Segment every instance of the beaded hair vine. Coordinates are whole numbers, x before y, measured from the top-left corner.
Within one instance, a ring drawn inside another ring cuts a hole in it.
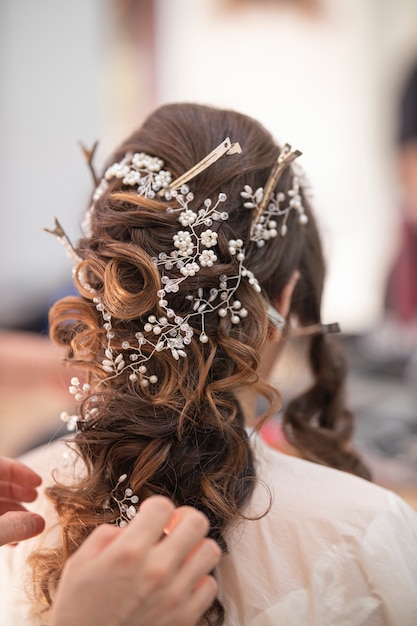
[[[170,304],[170,295],[179,292],[184,281],[194,276],[203,268],[212,267],[218,260],[216,249],[218,235],[213,225],[228,220],[229,214],[223,207],[228,198],[222,191],[214,198],[206,198],[201,206],[194,207],[194,196],[187,183],[222,157],[240,153],[240,145],[227,139],[189,170],[175,180],[160,158],[142,153],[127,153],[121,160],[107,168],[94,193],[84,226],[87,235],[91,234],[91,223],[96,203],[109,188],[111,181],[118,178],[123,185],[134,189],[140,197],[152,199],[159,197],[169,203],[166,212],[177,216],[179,227],[172,239],[172,250],[161,252],[152,260],[161,275],[161,287],[157,292],[160,315],[149,315],[133,338],[123,341],[120,350],[114,347],[115,334],[111,315],[96,292],[90,287],[79,267],[75,269],[81,284],[90,292],[92,299],[103,318],[103,326],[106,332],[106,344],[102,367],[108,381],[128,370],[130,381],[144,387],[158,383],[158,377],[149,366],[154,353],[169,350],[174,359],[178,360],[187,356],[187,348],[196,332],[202,344],[210,341],[205,329],[205,316],[215,311],[221,319],[229,316],[231,323],[236,326],[249,313],[235,295],[243,279],[254,289],[260,294],[261,288],[254,274],[244,265],[245,251],[242,239],[229,239],[228,244],[229,255],[237,262],[234,275],[221,275],[217,287],[208,290],[201,287],[193,294],[184,296],[189,303],[189,313],[179,315]],[[260,246],[273,237],[286,235],[288,217],[293,210],[298,213],[300,224],[308,222],[301,199],[299,178],[294,174],[291,186],[287,193],[273,191],[280,177],[289,164],[301,154],[286,144],[279,154],[266,185],[253,191],[247,184],[241,192],[244,207],[254,211],[249,240]],[[271,322],[280,329],[285,325],[285,319],[269,306],[268,315]],[[72,247],[58,221],[53,232],[67,247]],[[72,391],[80,400],[85,392],[78,386],[72,384]],[[200,318],[198,331],[191,325],[194,317]],[[72,255],[77,265],[80,259],[73,249]],[[277,217],[283,221],[278,232]]]
[[[126,527],[134,518],[138,511],[139,497],[133,493],[133,491],[130,487],[126,487],[123,492],[123,497],[118,496],[117,492],[121,484],[127,480],[127,474],[122,474],[119,478],[115,486],[112,490],[109,497],[107,497],[103,503],[103,510],[111,510],[116,505],[118,509],[118,515],[113,522],[116,525],[120,527]]]

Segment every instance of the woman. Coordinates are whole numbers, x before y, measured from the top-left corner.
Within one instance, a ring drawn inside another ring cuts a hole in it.
[[[324,276],[323,254],[315,222],[294,160],[300,154],[287,145],[280,149],[258,122],[240,114],[192,104],[171,104],[160,108],[116,150],[96,188],[84,225],[84,235],[72,253],[80,298],[68,297],[55,304],[50,313],[51,337],[68,348],[68,360],[85,375],[73,380],[71,389],[79,403],[78,415],[66,419],[78,429],[72,446],[81,458],[75,479],[48,488],[62,531],[62,542],[46,553],[35,552],[31,558],[38,596],[50,605],[64,563],[99,523],[129,524],[139,503],[155,493],[168,496],[177,505],[191,505],[204,512],[210,522],[211,536],[220,544],[225,555],[217,572],[220,594],[205,615],[205,623],[238,626],[268,624],[410,624],[416,608],[415,592],[416,514],[398,497],[366,481],[370,473],[351,446],[353,417],[343,404],[345,364],[338,348],[321,324],[320,310]],[[311,387],[285,407],[284,432],[302,459],[277,453],[263,444],[254,432],[279,406],[279,393],[261,378],[262,366],[282,335],[298,329],[310,333]],[[266,399],[269,408],[259,421],[254,407],[259,394]],[[65,239],[59,225],[54,233]]]

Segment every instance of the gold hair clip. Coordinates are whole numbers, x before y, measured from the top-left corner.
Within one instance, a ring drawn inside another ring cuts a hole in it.
[[[52,230],[47,228],[43,228],[44,231],[53,235],[61,242],[67,252],[68,256],[71,258],[75,265],[80,264],[81,259],[76,252],[74,247],[65,231],[56,217],[54,218],[55,224],[55,228]]]
[[[95,187],[97,187],[100,179],[97,175],[94,167],[93,162],[98,145],[98,140],[93,145],[91,149],[86,148],[82,142],[79,142],[79,144],[88,167],[93,179]]]
[[[302,154],[299,150],[292,150],[290,144],[285,144],[278,156],[265,186],[263,189],[262,198],[259,203],[256,204],[256,212],[253,219],[251,230],[251,237],[255,234],[256,228],[263,213],[268,205],[272,194],[282,174],[288,165]]]
[[[179,189],[181,186],[197,176],[225,155],[240,154],[242,151],[240,144],[236,142],[232,144],[230,138],[227,137],[213,150],[200,161],[169,185],[168,189],[161,189],[158,194],[161,196],[166,194],[170,190]]]

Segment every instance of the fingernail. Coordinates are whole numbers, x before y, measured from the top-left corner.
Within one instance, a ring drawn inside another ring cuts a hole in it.
[[[39,534],[43,529],[45,524],[44,520],[41,516],[34,514],[31,517],[32,528],[32,532],[35,536],[35,534]]]

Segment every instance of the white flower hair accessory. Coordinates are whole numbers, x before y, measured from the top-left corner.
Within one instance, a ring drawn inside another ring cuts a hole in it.
[[[138,511],[137,506],[139,502],[139,497],[135,495],[130,487],[124,489],[123,497],[121,498],[117,496],[117,491],[121,483],[125,482],[127,478],[127,474],[122,474],[119,478],[115,486],[110,493],[110,497],[105,500],[103,504],[103,509],[108,510],[112,508],[112,503],[116,504],[119,511],[119,516],[112,522],[119,527],[126,527],[134,518]]]
[[[261,288],[254,274],[244,266],[245,250],[242,239],[230,239],[227,244],[231,262],[235,264],[236,269],[233,275],[220,274],[217,287],[206,289],[198,287],[196,293],[184,295],[189,304],[189,312],[179,314],[170,303],[171,296],[180,291],[184,282],[198,274],[202,268],[213,268],[218,260],[218,226],[229,219],[229,213],[221,207],[227,200],[226,193],[219,192],[216,199],[206,198],[201,206],[194,207],[194,196],[186,183],[222,157],[241,152],[239,144],[233,144],[227,137],[220,145],[184,174],[174,181],[160,158],[142,153],[128,153],[121,161],[110,166],[94,192],[94,201],[87,214],[87,228],[88,232],[96,203],[108,189],[110,181],[117,178],[126,186],[132,187],[141,197],[153,199],[160,197],[169,202],[167,213],[177,216],[178,228],[172,237],[172,251],[160,252],[152,261],[160,271],[162,287],[157,292],[160,314],[149,315],[134,337],[122,341],[121,348],[116,348],[114,340],[116,335],[111,314],[106,309],[101,299],[88,283],[81,268],[74,269],[81,283],[89,293],[103,319],[103,327],[106,332],[106,344],[102,367],[105,381],[127,372],[130,382],[145,388],[158,382],[158,377],[152,369],[152,358],[157,352],[168,351],[176,361],[187,357],[187,348],[196,332],[202,344],[210,341],[205,329],[205,316],[215,311],[220,318],[229,318],[233,326],[249,315],[247,310],[235,295],[243,279],[260,294]],[[308,221],[302,204],[298,177],[294,176],[285,207],[285,196],[279,193],[274,196],[273,191],[284,170],[300,153],[285,145],[264,188],[259,188],[254,192],[247,184],[241,193],[245,208],[255,210],[249,239],[259,246],[278,234],[277,219],[283,217],[280,232],[285,237],[288,217],[291,210],[297,210],[301,224]],[[90,393],[90,389],[73,378],[70,390],[79,401]],[[80,261],[57,221],[55,231],[50,231],[73,250],[74,261]],[[64,414],[63,418],[71,429],[82,424],[75,417]],[[86,419],[94,418],[91,408]]]
[[[135,187],[139,195],[151,198],[155,198],[157,192],[163,189],[167,189],[171,183],[172,177],[171,173],[167,170],[163,170],[163,161],[159,158],[150,156],[144,153],[136,153],[128,152],[121,161],[113,164],[107,168],[102,179],[96,189],[93,195],[93,200],[97,201],[109,187],[109,182],[115,178],[122,180],[123,185]]]
[[[258,247],[263,247],[268,240],[275,237],[279,234],[284,238],[288,231],[287,221],[290,214],[294,209],[298,214],[298,220],[300,224],[304,224],[308,223],[308,217],[305,212],[300,193],[300,182],[298,177],[294,175],[291,189],[287,193],[289,198],[286,203],[286,194],[282,192],[272,195],[267,206],[260,216],[258,221],[252,232],[250,240],[256,242]],[[250,186],[246,185],[241,193],[242,198],[247,199],[244,203],[245,208],[253,209],[258,207],[263,193],[263,188],[258,188],[254,193]],[[278,225],[278,218],[283,218],[279,227]]]
[[[107,341],[107,346],[102,364],[104,371],[111,376],[117,376],[126,370],[130,370],[129,379],[145,387],[158,382],[158,377],[147,369],[153,355],[164,350],[169,350],[175,360],[187,357],[186,351],[195,333],[195,329],[192,325],[192,318],[199,317],[199,339],[201,343],[207,343],[209,338],[205,330],[205,316],[215,310],[222,319],[229,315],[232,324],[237,324],[249,313],[234,296],[243,278],[258,292],[262,291],[254,274],[244,266],[245,253],[242,240],[229,240],[228,247],[231,258],[235,258],[237,262],[237,273],[232,276],[220,275],[218,288],[211,288],[208,292],[202,288],[198,289],[196,294],[188,294],[184,297],[190,302],[190,311],[184,315],[179,315],[169,304],[170,295],[178,293],[183,282],[197,274],[202,267],[211,267],[217,262],[217,255],[213,249],[217,244],[217,233],[211,227],[214,223],[228,220],[228,212],[220,210],[220,205],[227,200],[226,194],[220,192],[215,203],[208,198],[196,212],[189,207],[194,198],[187,185],[182,185],[180,192],[171,191],[180,207],[176,209],[171,207],[166,210],[172,214],[178,213],[178,220],[181,229],[173,235],[173,249],[170,253],[162,252],[152,260],[155,265],[162,268],[161,276],[162,288],[157,293],[159,306],[162,312],[160,316],[150,315],[144,324],[143,330],[136,333],[134,340],[122,342],[123,352],[115,350],[112,343],[114,336],[111,317],[99,298],[94,298],[97,308],[103,315]],[[201,228],[205,229],[199,234]]]

